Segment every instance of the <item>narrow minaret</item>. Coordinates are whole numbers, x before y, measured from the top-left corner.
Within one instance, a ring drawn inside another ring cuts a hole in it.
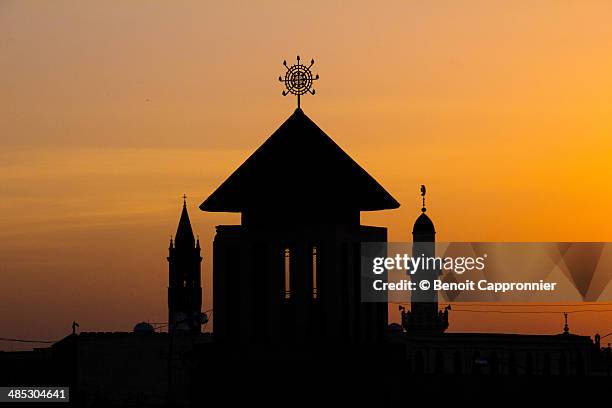
[[[201,311],[202,301],[201,278],[201,251],[199,240],[195,240],[187,210],[186,199],[184,194],[183,199],[183,207],[174,241],[170,239],[168,262],[169,266],[168,305],[169,316],[168,314],[169,331],[187,331],[197,333],[201,332]]]
[[[437,292],[430,288],[429,290],[420,290],[412,293],[410,312],[402,312],[402,324],[408,333],[412,334],[429,333],[443,333],[448,327],[448,309],[443,312],[439,311],[438,299]],[[425,203],[426,188],[423,184],[420,189],[422,198],[422,204],[421,213],[414,224],[412,233],[413,237],[412,257],[435,257],[435,235],[436,233],[434,225],[430,218],[425,214],[427,210]],[[440,271],[419,269],[415,273],[412,277],[418,288],[422,280],[427,280],[433,287],[433,280],[438,278]]]

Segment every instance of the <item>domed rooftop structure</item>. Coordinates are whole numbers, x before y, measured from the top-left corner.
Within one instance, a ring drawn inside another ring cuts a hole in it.
[[[434,225],[432,221],[426,214],[425,197],[426,189],[424,185],[421,185],[422,206],[421,210],[422,212],[416,220],[413,226],[413,236],[415,241],[433,241],[436,232]]]
[[[433,222],[423,211],[416,220],[413,227],[413,233],[435,233],[435,228]]]
[[[150,333],[154,333],[155,331],[154,327],[149,323],[147,322],[138,322],[134,327],[133,332],[136,333],[143,333],[147,334]]]

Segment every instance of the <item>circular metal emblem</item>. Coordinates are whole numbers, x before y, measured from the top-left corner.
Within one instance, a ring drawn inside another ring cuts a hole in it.
[[[282,62],[287,70],[284,77],[280,76],[278,80],[284,83],[286,89],[281,93],[285,96],[289,94],[297,95],[298,109],[300,106],[300,96],[309,93],[314,95],[315,91],[312,87],[314,81],[319,79],[319,75],[313,75],[310,69],[314,63],[314,58],[309,65],[300,64],[300,57],[297,55],[297,64],[288,67],[286,60]]]
[[[313,77],[311,72],[309,68],[304,65],[292,65],[287,71],[285,75],[284,82],[286,87],[289,92],[295,95],[302,95],[306,93],[311,89],[313,81]]]

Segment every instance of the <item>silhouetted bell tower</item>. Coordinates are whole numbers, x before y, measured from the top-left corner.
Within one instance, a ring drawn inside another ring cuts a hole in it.
[[[174,241],[170,239],[168,262],[169,266],[168,312],[169,332],[178,331],[201,332],[201,312],[202,300],[201,277],[201,250],[199,240],[195,240],[187,210],[186,197],[184,196],[183,207]]]
[[[366,242],[387,242],[387,228],[360,226],[360,212],[398,208],[399,203],[310,119],[301,109],[300,96],[315,93],[312,83],[320,78],[310,72],[315,60],[304,66],[298,55],[297,63],[291,66],[284,62],[286,73],[278,79],[286,88],[281,94],[297,96],[297,109],[239,168],[199,206],[204,211],[241,213],[241,225],[218,225],[213,247],[213,282],[214,335],[218,341],[229,342],[273,344],[284,343],[352,343],[375,342],[382,338],[387,326],[387,303],[361,303],[361,243]]]
[[[396,208],[400,205],[389,193],[298,108],[200,207],[204,211],[241,213],[241,225],[217,225],[213,256],[213,280],[214,336],[220,341],[258,343],[337,341],[346,344],[378,341],[384,335],[387,324],[387,303],[361,303],[361,243],[366,242],[387,242],[387,228],[360,225],[360,212]]]

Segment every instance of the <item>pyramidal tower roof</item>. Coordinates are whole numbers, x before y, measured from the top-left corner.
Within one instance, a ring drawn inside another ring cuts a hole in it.
[[[186,205],[186,201],[184,200],[183,206],[177,230],[175,237],[175,244],[177,247],[182,246],[193,248],[195,245],[195,239],[191,225]]]
[[[400,204],[371,176],[346,153],[307,116],[302,110],[298,108],[245,162],[200,205],[200,210],[215,212],[241,212],[251,209],[322,210],[329,207],[368,211],[398,208]]]

